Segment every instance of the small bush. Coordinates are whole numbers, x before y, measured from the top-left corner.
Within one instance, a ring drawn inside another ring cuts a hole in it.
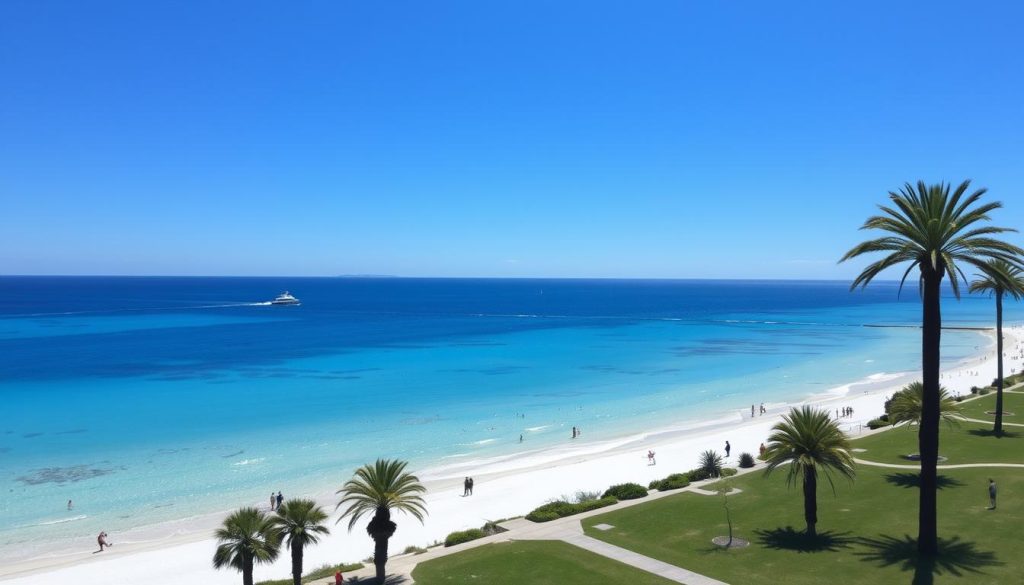
[[[986,395],[990,393],[991,389],[987,387],[985,388],[980,388],[978,394],[981,395]]]
[[[730,477],[736,475],[739,471],[735,468],[723,468],[720,473],[720,477]]]
[[[481,538],[482,538],[486,535],[483,530],[476,528],[467,530],[452,532],[446,537],[444,543],[445,547],[453,546]]]
[[[955,396],[954,399],[958,403],[963,401],[964,400],[963,396],[962,396],[958,394],[958,395]]]
[[[880,417],[869,421],[867,425],[870,429],[874,430],[882,427],[889,426],[889,424],[887,421],[883,421]]]
[[[755,461],[753,456],[750,453],[744,452],[740,454],[738,464],[740,468],[750,468],[755,465]]]
[[[683,473],[676,473],[670,475],[663,479],[652,481],[650,485],[650,489],[656,489],[660,491],[667,491],[675,489],[680,489],[686,487],[690,484],[690,480],[687,474]]]
[[[720,477],[722,470],[723,459],[716,451],[708,450],[701,454],[699,468],[705,477]]]
[[[628,500],[642,498],[648,496],[648,490],[639,484],[633,483],[625,483],[611,486],[604,493],[602,497],[614,496],[619,500]]]
[[[979,389],[980,388],[976,386],[972,386],[970,389],[971,394],[974,395],[978,394]]]
[[[583,503],[597,500],[601,498],[601,492],[597,491],[590,491],[578,490],[574,495],[572,500],[563,497],[563,499],[577,503]]]
[[[600,499],[581,503],[572,503],[562,500],[555,501],[541,506],[530,512],[526,517],[529,520],[535,522],[546,522],[559,518],[573,515],[612,505],[618,502],[617,498],[611,496]]]
[[[404,549],[402,554],[412,554],[416,555],[426,553],[428,549],[413,545],[409,545]]]

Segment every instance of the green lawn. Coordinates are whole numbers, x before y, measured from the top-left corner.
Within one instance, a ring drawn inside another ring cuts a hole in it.
[[[675,585],[673,582],[578,548],[561,541],[519,541],[515,542],[491,544],[425,562],[416,567],[412,575],[417,585],[457,584],[468,583],[494,585]]]
[[[858,466],[856,482],[837,479],[835,496],[826,481],[819,484],[819,539],[809,542],[801,536],[804,526],[800,488],[787,489],[784,472],[766,478],[760,471],[728,481],[744,492],[729,498],[735,534],[751,541],[751,547],[726,551],[712,545],[711,538],[727,534],[722,498],[686,493],[583,520],[588,535],[733,584],[781,583],[796,584],[832,583],[999,584],[1018,582],[1024,565],[1019,527],[1024,520],[1024,499],[1012,494],[1024,494],[1024,469],[964,469],[940,471],[940,536],[944,538],[944,556],[931,567],[917,561],[914,554],[917,528],[917,475],[915,471]],[[985,429],[984,425],[965,424],[958,430],[942,429],[942,452],[951,458],[950,463],[985,462],[1024,462],[1024,433],[999,440],[974,431]],[[916,451],[916,431],[899,428],[854,441],[853,447],[868,449],[859,458],[906,463],[898,454]],[[987,511],[987,477],[996,479],[1002,498],[998,511]],[[591,528],[601,522],[616,528],[604,532]]]
[[[970,401],[963,402],[961,405],[965,416],[981,420],[994,420],[994,415],[986,414],[986,411],[994,411],[996,396],[994,391],[989,394]],[[1004,392],[1004,412],[1011,412],[1015,415],[1004,416],[1004,422],[1024,424],[1024,394],[1019,394],[1015,392]]]
[[[1004,427],[1004,437],[996,439],[991,434],[991,424],[964,422],[952,427],[943,423],[940,432],[940,454],[948,459],[943,464],[953,465],[967,463],[1024,463],[1024,427]],[[917,428],[901,425],[893,429],[854,441],[852,447],[866,451],[853,453],[858,458],[886,463],[911,464],[903,455],[917,452]]]

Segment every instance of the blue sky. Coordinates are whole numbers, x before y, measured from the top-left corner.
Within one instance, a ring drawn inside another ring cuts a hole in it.
[[[848,278],[865,264],[835,265],[842,253],[865,235],[856,228],[903,181],[972,179],[1006,204],[996,223],[1019,228],[1024,222],[1024,41],[1019,29],[1024,10],[1018,3],[523,2],[66,2],[4,0],[0,10],[0,274],[93,274],[513,276],[743,278]]]

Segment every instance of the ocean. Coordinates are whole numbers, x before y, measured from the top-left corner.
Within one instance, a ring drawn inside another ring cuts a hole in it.
[[[639,433],[743,415],[761,401],[776,408],[859,381],[917,369],[920,362],[919,297],[913,286],[897,295],[897,283],[881,282],[851,293],[846,282],[344,278],[0,277],[0,542],[6,558],[48,554],[69,539],[185,520],[263,501],[280,489],[286,496],[324,494],[335,490],[357,466],[380,457],[407,459],[424,478],[455,477],[496,461],[516,462],[568,444],[572,426],[583,431],[572,447],[593,449]],[[990,297],[955,299],[947,292],[943,308],[946,327],[993,326],[994,304]],[[944,365],[968,358],[990,343],[978,331],[951,329],[943,333]],[[301,306],[271,306],[266,302],[286,289],[302,300]],[[1021,321],[1018,306],[1008,303],[1006,321]]]

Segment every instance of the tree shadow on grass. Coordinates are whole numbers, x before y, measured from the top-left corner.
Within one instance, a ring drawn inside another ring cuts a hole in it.
[[[978,550],[973,542],[961,541],[958,536],[951,539],[938,538],[939,553],[933,557],[920,555],[917,550],[917,540],[906,535],[902,539],[881,534],[878,538],[859,538],[857,543],[867,548],[865,552],[854,553],[867,562],[872,562],[884,567],[898,564],[903,571],[914,571],[912,585],[933,585],[935,575],[947,573],[957,577],[962,577],[964,573],[984,574],[983,568],[1003,565],[992,552]]]
[[[891,484],[906,488],[920,488],[920,477],[918,473],[892,473],[885,476],[885,480]],[[967,485],[956,479],[943,475],[937,475],[937,489],[943,489],[949,487],[961,487]]]
[[[760,545],[771,549],[790,550],[800,552],[835,552],[843,548],[847,548],[853,543],[853,539],[848,536],[849,532],[837,533],[830,531],[820,532],[814,536],[808,536],[803,530],[799,531],[790,526],[768,530],[755,530]]]
[[[998,438],[1010,438],[1014,439],[1022,437],[1021,433],[1007,430],[1004,428],[1001,436],[996,435],[993,429],[969,429],[967,432],[972,435],[976,436],[989,438],[993,437]]]

